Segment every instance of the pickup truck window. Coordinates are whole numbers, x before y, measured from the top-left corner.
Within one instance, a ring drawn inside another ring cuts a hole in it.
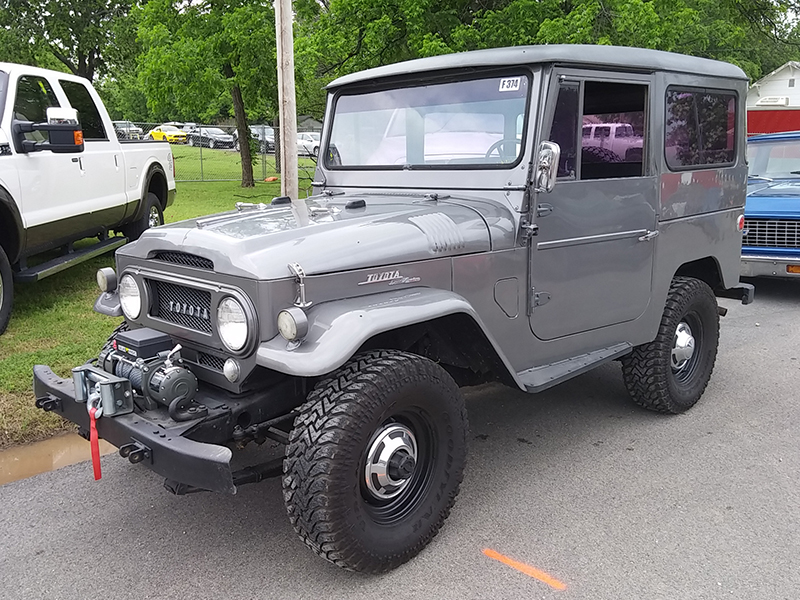
[[[23,76],[18,79],[16,99],[14,106],[14,119],[41,123],[47,121],[46,110],[50,107],[61,107],[48,81],[42,77],[28,76]],[[24,134],[26,139],[37,142],[43,142],[49,139],[45,132],[36,131]]]
[[[329,168],[438,168],[474,166],[479,168],[510,167],[518,161],[522,151],[521,123],[524,123],[530,78],[520,73],[514,76],[499,76],[470,80],[391,89],[364,93],[343,95],[337,99],[333,115],[330,152],[326,153]]]
[[[78,111],[79,119],[82,127],[85,140],[108,140],[100,114],[86,87],[81,83],[70,81],[58,80],[67,97],[72,107]]]
[[[734,145],[736,134],[736,95],[731,92],[710,92],[700,89],[695,90],[668,88],[666,99],[666,115],[665,153],[667,164],[671,170],[705,168],[716,168],[721,165],[732,164],[735,158]]]

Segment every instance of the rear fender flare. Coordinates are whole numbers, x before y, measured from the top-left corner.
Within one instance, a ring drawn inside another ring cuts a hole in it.
[[[146,169],[146,175],[143,179],[143,186],[140,192],[140,199],[133,221],[143,218],[146,209],[148,192],[154,177],[159,177],[163,182],[163,192],[158,195],[161,201],[163,211],[166,207],[168,198],[167,179],[163,166],[158,162],[152,162]]]
[[[299,377],[316,377],[332,372],[350,359],[365,342],[376,335],[399,328],[429,321],[452,314],[463,313],[472,318],[480,328],[515,382],[519,383],[514,370],[496,342],[468,301],[459,295],[449,291],[430,288],[410,288],[371,295],[328,302],[313,306],[306,310],[309,323],[308,333],[299,346],[294,347],[279,334],[259,346],[257,353],[257,364],[268,369]]]

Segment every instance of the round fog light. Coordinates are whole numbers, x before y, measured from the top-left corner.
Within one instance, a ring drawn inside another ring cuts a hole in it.
[[[293,341],[304,338],[308,331],[308,320],[306,315],[303,310],[297,307],[290,307],[279,312],[277,319],[277,324],[279,332],[287,341]]]
[[[113,292],[117,287],[118,282],[117,280],[117,276],[113,268],[107,267],[106,268],[102,268],[97,271],[96,278],[97,283],[101,291],[107,293]]]
[[[238,380],[240,373],[240,369],[239,365],[236,360],[232,358],[228,358],[224,364],[223,372],[226,378],[232,383]]]

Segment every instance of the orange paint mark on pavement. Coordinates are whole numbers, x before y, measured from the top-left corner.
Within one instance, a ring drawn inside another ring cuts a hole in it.
[[[506,565],[540,581],[558,590],[565,590],[567,586],[562,582],[556,579],[547,573],[524,563],[519,562],[488,548],[483,550],[483,554]]]

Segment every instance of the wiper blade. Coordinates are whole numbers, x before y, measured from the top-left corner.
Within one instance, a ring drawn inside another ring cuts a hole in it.
[[[764,181],[769,182],[773,182],[773,179],[764,176],[748,174],[748,179],[752,179]],[[795,171],[791,173],[793,173],[800,174],[800,172]]]

